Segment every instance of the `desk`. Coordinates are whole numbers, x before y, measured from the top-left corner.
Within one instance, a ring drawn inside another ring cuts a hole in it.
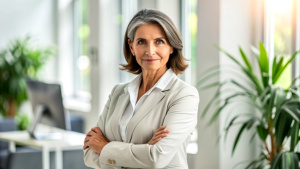
[[[65,150],[78,150],[83,148],[83,144],[85,136],[84,134],[75,132],[62,130],[58,129],[55,129],[56,133],[58,131],[60,132],[62,137],[60,139],[54,140],[38,140],[32,139],[27,131],[22,131],[4,132],[0,132],[0,140],[3,140],[9,142],[9,148],[11,152],[15,152],[15,146],[16,144],[26,146],[28,146],[42,150],[43,168],[44,169],[50,169],[50,152],[53,151],[56,153],[56,169],[63,169],[63,159],[62,152]]]

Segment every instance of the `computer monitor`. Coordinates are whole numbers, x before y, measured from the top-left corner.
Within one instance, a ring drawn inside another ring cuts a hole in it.
[[[62,129],[69,130],[70,126],[68,119],[67,121],[67,116],[64,110],[63,101],[61,92],[61,88],[59,84],[50,84],[30,79],[26,79],[27,86],[27,90],[28,94],[32,107],[34,119],[29,129],[29,133],[32,138],[39,139],[51,139],[51,134],[40,136],[38,136],[35,132],[38,123],[41,123],[45,125],[54,127]]]

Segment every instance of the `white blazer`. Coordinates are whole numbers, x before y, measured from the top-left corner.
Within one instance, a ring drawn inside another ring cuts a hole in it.
[[[103,149],[100,155],[97,154],[90,149],[84,150],[84,160],[86,165],[93,168],[107,169],[136,168],[161,168],[184,169],[188,169],[187,160],[186,148],[190,140],[191,135],[197,123],[197,118],[199,98],[197,89],[181,80],[175,75],[166,88],[162,91],[154,89],[127,125],[126,136],[127,142],[122,142],[121,135],[119,127],[119,123],[123,113],[129,101],[129,94],[127,90],[127,84],[120,84],[115,86],[112,91],[106,104],[103,112],[99,118],[97,125],[110,142]],[[153,145],[144,144],[150,140],[157,129],[162,125],[166,125],[166,129],[170,129],[169,135]]]

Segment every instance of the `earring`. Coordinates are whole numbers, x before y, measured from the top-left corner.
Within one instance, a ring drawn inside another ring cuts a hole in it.
[[[134,56],[135,56],[133,53],[131,54]]]

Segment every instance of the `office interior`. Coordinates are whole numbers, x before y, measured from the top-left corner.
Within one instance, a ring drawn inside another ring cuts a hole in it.
[[[55,46],[57,52],[54,57],[50,58],[38,74],[38,79],[44,82],[61,84],[65,110],[71,115],[81,118],[84,122],[83,134],[96,125],[97,118],[101,113],[112,89],[117,83],[123,83],[131,81],[135,76],[119,69],[121,64],[126,63],[123,54],[123,39],[126,27],[133,15],[141,9],[150,8],[159,10],[167,14],[174,22],[182,37],[184,48],[183,52],[189,66],[183,75],[178,75],[181,79],[196,87],[204,71],[212,67],[222,68],[226,65],[233,65],[231,60],[215,46],[219,46],[241,61],[239,46],[250,56],[250,62],[255,62],[256,58],[251,49],[258,47],[259,42],[263,43],[268,53],[273,56],[275,52],[289,55],[300,49],[300,0],[294,0],[144,0],[29,0],[25,1],[13,0],[8,1],[0,0],[0,50],[4,49],[11,40],[29,35],[33,38],[37,45],[44,46]],[[249,161],[256,159],[259,155],[263,146],[259,141],[258,135],[252,138],[252,134],[256,129],[251,129],[241,137],[234,154],[232,154],[232,147],[240,126],[233,127],[228,134],[227,139],[224,141],[224,130],[232,117],[222,113],[212,126],[208,124],[212,111],[204,118],[200,117],[204,109],[217,89],[203,90],[198,89],[200,98],[198,124],[188,149],[188,161],[190,169],[222,169],[245,168]],[[298,56],[295,63],[290,67],[289,76],[300,76],[300,60]],[[21,106],[21,112],[33,119],[31,105],[28,101]],[[209,80],[221,81],[230,78],[230,74],[221,71],[218,75]],[[240,106],[241,112],[250,107],[248,106]],[[260,67],[254,67],[257,71]]]

